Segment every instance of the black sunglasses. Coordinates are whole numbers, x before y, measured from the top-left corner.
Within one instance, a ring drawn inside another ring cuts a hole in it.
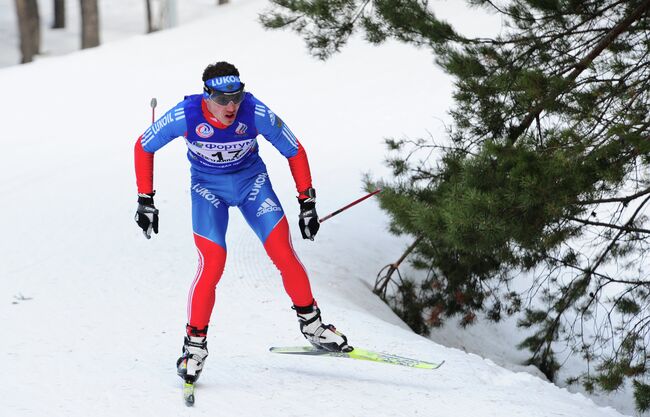
[[[231,92],[224,92],[212,89],[207,86],[204,86],[204,92],[207,97],[208,98],[217,104],[226,106],[228,104],[232,101],[234,104],[238,104],[242,102],[245,96],[244,85],[245,84],[241,83],[241,87],[237,91]]]

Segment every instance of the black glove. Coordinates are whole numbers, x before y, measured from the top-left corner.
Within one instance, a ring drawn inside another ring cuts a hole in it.
[[[313,240],[319,229],[320,225],[315,207],[315,200],[316,194],[314,188],[310,188],[300,194],[308,197],[306,198],[298,198],[300,206],[299,226],[303,239],[308,239]]]
[[[155,194],[155,190],[152,194],[138,194],[138,207],[135,216],[135,220],[138,225],[143,231],[144,234],[147,239],[151,239],[151,232],[158,233],[159,215],[158,217],[159,210],[155,208],[153,198]]]

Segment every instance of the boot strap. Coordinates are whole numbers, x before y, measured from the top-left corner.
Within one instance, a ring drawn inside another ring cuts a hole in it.
[[[316,310],[316,315],[313,317],[309,319],[303,319],[302,316],[299,316],[301,321],[304,326],[308,326],[309,324],[313,323],[318,320],[321,320],[321,317],[320,310]]]
[[[189,346],[198,348],[205,349],[207,348],[207,341],[199,342],[194,342],[188,339],[185,345],[185,346]]]
[[[199,355],[195,354],[188,354],[187,356],[187,360],[189,360],[191,359],[196,361],[198,365],[201,365],[207,356],[207,354],[205,358],[203,358]]]
[[[207,324],[204,328],[200,329],[191,325],[187,324],[186,327],[186,332],[188,336],[194,336],[203,337],[207,336],[208,328]]]

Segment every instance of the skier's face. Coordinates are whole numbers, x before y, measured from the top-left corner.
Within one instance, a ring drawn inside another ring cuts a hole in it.
[[[237,115],[241,102],[236,104],[232,101],[225,105],[218,104],[210,99],[206,100],[208,110],[209,110],[217,120],[227,126],[229,126],[233,124]]]

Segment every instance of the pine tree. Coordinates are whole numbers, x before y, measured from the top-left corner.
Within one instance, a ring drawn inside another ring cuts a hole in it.
[[[429,271],[421,293],[408,286],[400,298],[419,306],[432,325],[439,325],[446,316],[461,315],[463,324],[471,324],[481,311],[494,321],[506,314],[520,314],[519,324],[532,332],[519,346],[530,351],[530,361],[553,380],[559,367],[557,346],[568,346],[590,364],[584,374],[574,378],[590,389],[615,390],[631,379],[638,410],[650,409],[647,350],[650,343],[650,281],[646,264],[650,231],[646,213],[650,195],[650,111],[649,0],[612,0],[592,1],[556,0],[466,1],[500,15],[507,29],[493,38],[467,38],[436,16],[426,0],[271,0],[275,7],[259,19],[268,28],[290,28],[302,36],[313,55],[324,60],[340,50],[354,32],[361,31],[370,42],[378,43],[391,38],[433,51],[438,64],[455,79],[453,122],[446,139],[386,140],[396,156],[388,161],[395,178],[377,184],[385,188],[379,200],[392,219],[392,231],[420,237],[413,256],[414,265]],[[529,291],[521,293],[511,290],[511,282],[523,276],[534,277]],[[413,317],[412,309],[403,305],[401,309]]]

